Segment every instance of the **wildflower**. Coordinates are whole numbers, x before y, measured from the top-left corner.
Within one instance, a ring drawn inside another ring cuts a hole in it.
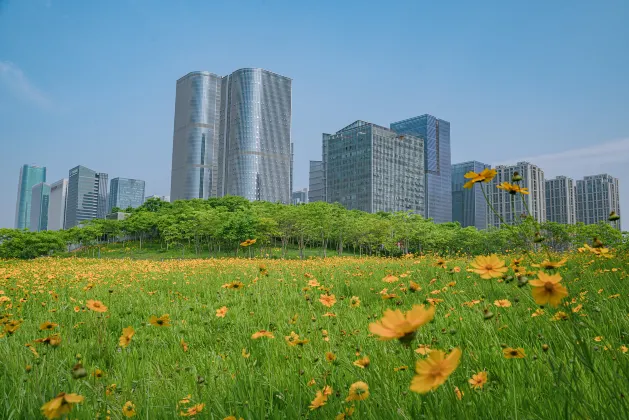
[[[447,355],[442,351],[438,350],[430,352],[427,358],[416,362],[416,374],[411,383],[410,388],[411,391],[423,394],[436,389],[443,384],[457,367],[459,363],[461,355],[460,349],[456,348]]]
[[[160,327],[170,326],[170,319],[169,314],[165,314],[160,317],[154,316],[154,315],[150,317],[149,321],[153,326]]]
[[[229,309],[225,306],[222,307],[216,310],[216,317],[219,317],[224,318],[228,310]]]
[[[107,386],[106,389],[106,396],[111,396],[115,391],[117,386],[114,382],[113,384]]]
[[[242,357],[244,358],[248,358],[250,357],[250,353],[249,352],[248,353],[246,348],[243,348],[241,352]]]
[[[532,316],[530,317],[535,317],[543,315],[545,313],[544,310],[540,309],[538,309],[530,315]]]
[[[434,317],[435,309],[434,305],[427,309],[422,305],[414,305],[412,309],[404,314],[399,310],[394,311],[389,309],[386,310],[382,319],[374,323],[370,323],[369,330],[374,334],[380,336],[380,340],[387,340],[398,339],[403,342],[410,342],[414,336],[417,329],[421,326],[431,321]]]
[[[336,303],[336,299],[334,294],[331,295],[327,294],[321,294],[320,297],[319,302],[320,300],[321,304],[327,307],[331,307]]]
[[[355,410],[355,408],[356,407],[352,406],[348,408],[345,408],[343,413],[339,413],[335,418],[335,420],[344,420],[347,418],[352,416]]]
[[[498,307],[511,307],[512,305],[510,301],[506,299],[501,299],[503,300],[498,300],[494,301],[494,305]]]
[[[470,384],[473,389],[482,389],[484,385],[487,381],[487,372],[483,371],[473,375],[471,379],[468,380],[469,385]]]
[[[572,307],[572,312],[575,313],[576,313],[580,312],[583,307],[583,305],[582,304],[578,304],[578,305],[573,308]]]
[[[368,356],[365,356],[353,362],[353,365],[364,369],[365,367],[369,366],[370,362],[370,360]]]
[[[180,416],[185,417],[189,417],[194,416],[201,412],[202,412],[203,408],[204,408],[205,404],[201,403],[193,406],[189,408],[184,412],[182,411],[180,412]]]
[[[422,290],[421,286],[417,283],[413,281],[410,281],[409,284],[409,288],[411,291],[412,292],[416,292]]]
[[[103,378],[105,376],[105,372],[104,371],[100,369],[97,369],[93,371],[92,376],[97,379]]]
[[[61,337],[58,334],[54,334],[45,338],[36,339],[35,342],[45,344],[47,344],[53,347],[56,347],[60,345],[62,340],[61,341]]]
[[[558,283],[563,279],[559,273],[550,275],[540,271],[538,274],[538,278],[528,282],[533,286],[532,293],[536,303],[540,305],[549,304],[556,308],[564,297],[568,296],[568,292],[566,287]]]
[[[222,420],[245,420],[241,417],[242,418],[237,418],[236,416],[231,415],[226,417]]]
[[[442,268],[445,268],[447,263],[447,261],[446,260],[442,258],[438,258],[436,262],[435,261],[435,266]]]
[[[555,321],[559,321],[566,320],[568,319],[568,315],[564,312],[563,311],[559,311],[553,316],[552,320]]]
[[[349,389],[349,394],[345,401],[358,401],[367,399],[369,396],[369,389],[368,384],[362,381],[359,381],[352,384]]]
[[[399,280],[398,277],[394,276],[390,274],[387,275],[381,280],[387,283],[393,283],[398,281]]]
[[[429,345],[420,344],[416,350],[414,351],[417,353],[422,355],[426,355],[433,351],[432,350]]]
[[[127,401],[124,405],[122,409],[123,415],[128,418],[132,417],[136,415],[135,406],[132,401]]]
[[[309,340],[307,339],[300,339],[299,335],[297,334],[293,331],[291,331],[290,335],[285,337],[286,342],[291,346],[297,346],[297,345],[301,346],[309,342]]]
[[[359,297],[355,296],[352,296],[350,299],[350,307],[355,308],[359,307],[361,302]]]
[[[621,345],[619,349],[620,349],[622,353],[627,353],[629,350],[629,348],[627,346],[623,345]]]
[[[122,348],[126,348],[130,343],[132,338],[135,334],[135,329],[134,331],[133,327],[129,326],[130,327],[123,328],[121,337],[119,339],[119,344]]]
[[[404,365],[403,366],[395,367],[394,370],[395,372],[408,370],[408,366]]]
[[[53,419],[61,417],[71,411],[73,404],[82,403],[85,397],[75,394],[67,394],[62,392],[54,398],[46,403],[41,407],[42,414],[49,419]]]
[[[236,289],[236,290],[240,289],[244,287],[244,284],[240,281],[232,281],[234,282],[224,284],[220,287],[230,289]]]
[[[561,267],[567,262],[567,258],[565,258],[559,261],[551,261],[547,259],[542,262],[543,263],[537,264],[532,264],[533,267],[540,267],[546,269],[556,269]]]
[[[184,352],[188,352],[189,348],[188,343],[187,344],[183,338],[181,338],[180,343],[181,346]]]
[[[502,189],[508,192],[513,195],[518,193],[525,194],[523,195],[529,194],[528,188],[523,188],[521,187],[516,184],[511,184],[508,182],[503,182],[499,185],[497,185],[497,189]]]
[[[311,279],[313,280],[309,280],[308,285],[308,286],[313,287],[319,287],[320,285],[320,283],[315,279]]]
[[[620,219],[620,217],[615,211],[611,211],[608,218],[609,221],[616,221]]]
[[[470,270],[475,273],[480,275],[484,279],[488,279],[501,277],[508,269],[505,265],[504,261],[499,259],[497,255],[493,254],[490,256],[478,256],[470,265],[474,268]]]
[[[263,337],[271,338],[275,338],[273,334],[273,333],[270,332],[265,330],[261,330],[259,331],[254,333],[251,337],[253,339],[257,339]]]
[[[336,314],[335,313],[327,312],[321,316],[324,317],[336,317]]]
[[[504,349],[503,348],[503,353],[504,357],[508,359],[517,358],[524,358],[526,357],[524,349],[520,347],[521,348],[514,348],[508,347]]]
[[[519,173],[520,172],[514,171],[512,178],[512,182],[514,182],[514,183],[522,181],[523,178],[522,177]]]
[[[326,352],[325,357],[328,362],[334,362],[337,358],[337,357],[334,353],[330,352]]]
[[[463,396],[464,396],[464,392],[460,390],[456,385],[454,388],[454,390],[455,394],[458,400],[462,400]]]
[[[50,322],[51,321],[47,321],[39,325],[41,326],[39,327],[41,331],[46,330],[52,330],[58,326],[58,324]]]
[[[106,312],[108,308],[100,301],[96,300],[89,300],[86,302],[86,306],[91,310],[97,312],[102,313]]]
[[[311,403],[309,407],[312,411],[319,408],[326,404],[328,397],[329,396],[325,395],[322,391],[317,391],[316,394],[315,398]]]
[[[486,168],[479,173],[471,171],[467,172],[464,177],[471,180],[464,184],[464,188],[472,188],[475,183],[479,182],[483,182],[488,183],[497,175],[497,171],[494,169]]]
[[[81,308],[78,306],[74,306],[73,311],[74,309],[75,314],[76,313],[80,312]]]
[[[252,245],[256,243],[256,239],[248,239],[243,242],[240,243],[240,246],[245,247],[251,246]]]

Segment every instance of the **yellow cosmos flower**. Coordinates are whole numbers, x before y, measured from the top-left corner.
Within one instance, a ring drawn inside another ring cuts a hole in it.
[[[431,352],[426,359],[422,360],[416,362],[416,374],[411,383],[410,388],[411,391],[424,394],[441,386],[454,371],[457,367],[460,361],[461,353],[460,349],[456,348],[447,355],[442,351],[436,350]]]
[[[370,362],[370,360],[368,356],[365,356],[353,362],[353,365],[364,369],[365,367],[369,366]]]
[[[44,404],[41,408],[42,413],[46,418],[51,419],[59,418],[71,411],[73,404],[84,402],[84,397],[76,394],[59,393],[56,397]]]
[[[487,381],[487,372],[483,371],[482,371],[475,374],[473,375],[471,379],[468,380],[468,382],[473,389],[482,389],[484,385]]]
[[[119,344],[122,348],[126,348],[130,343],[132,338],[135,334],[135,329],[134,331],[133,327],[129,326],[130,327],[123,328],[121,337],[119,339]]]
[[[135,406],[132,401],[127,401],[124,405],[122,409],[123,414],[124,416],[129,418],[135,416],[136,414]]]
[[[554,307],[557,307],[562,300],[568,295],[568,291],[566,287],[560,284],[562,278],[559,273],[551,275],[549,275],[541,271],[538,274],[538,279],[531,280],[529,283],[532,287],[532,295],[536,303],[540,305],[549,304]]]
[[[58,326],[58,324],[50,322],[51,321],[47,321],[41,324],[40,325],[40,331],[47,330],[52,330]]]
[[[471,180],[464,184],[464,188],[472,188],[475,183],[479,182],[483,182],[488,183],[497,175],[497,170],[487,168],[479,173],[473,171],[467,172],[464,176],[465,178]]]
[[[163,327],[170,326],[170,319],[169,314],[165,314],[160,317],[154,316],[154,315],[150,317],[149,322],[154,326],[159,327]]]
[[[274,337],[273,333],[265,330],[261,330],[259,331],[254,333],[251,337],[253,339],[258,339],[262,337],[265,337],[273,339]]]
[[[501,277],[508,269],[505,265],[505,261],[498,258],[498,255],[493,254],[489,256],[479,256],[470,264],[472,268],[471,271],[475,273],[480,275],[484,279],[488,279]]]
[[[370,332],[379,336],[381,340],[389,340],[398,339],[403,342],[411,341],[417,329],[421,326],[431,321],[434,317],[435,309],[434,305],[427,309],[422,305],[414,305],[412,309],[404,314],[399,310],[386,310],[382,319],[369,325]]]
[[[362,381],[359,381],[354,383],[350,386],[348,398],[347,396],[346,401],[359,401],[367,399],[369,396],[369,389],[368,384]]]
[[[89,300],[86,302],[86,306],[91,310],[97,312],[102,313],[106,312],[108,308],[100,301],[96,300]]]
[[[225,306],[222,307],[216,310],[216,317],[219,317],[224,318],[227,312],[228,312],[228,308]]]
[[[524,349],[520,347],[521,348],[514,348],[508,347],[504,349],[503,348],[503,353],[504,357],[508,359],[517,358],[524,358],[526,357]]]

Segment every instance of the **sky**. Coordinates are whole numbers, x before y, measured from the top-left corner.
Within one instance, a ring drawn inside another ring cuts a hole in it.
[[[191,71],[206,70],[223,76],[242,67],[261,67],[293,79],[292,138],[295,145],[294,189],[308,187],[308,161],[321,159],[321,134],[336,131],[358,119],[386,126],[392,122],[427,113],[451,122],[452,162],[479,160],[493,165],[527,160],[541,167],[547,177],[564,175],[576,178],[605,172],[620,178],[622,226],[629,229],[629,0],[588,1],[572,0],[511,2],[499,1],[332,1],[302,2],[291,0],[185,1],[119,0],[104,2],[76,0],[0,0],[0,227],[13,227],[19,169],[24,163],[46,165],[49,183],[68,176],[68,169],[80,164],[115,177],[145,179],[147,194],[169,195],[176,79]]]

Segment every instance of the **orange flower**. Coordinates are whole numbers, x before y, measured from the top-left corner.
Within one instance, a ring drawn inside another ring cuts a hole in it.
[[[503,349],[503,353],[504,357],[508,359],[517,358],[524,358],[526,357],[525,352],[523,348],[512,348],[508,347],[508,348]]]
[[[415,370],[417,374],[413,379],[410,386],[411,391],[419,393],[426,393],[437,388],[442,385],[457,367],[460,361],[461,351],[456,347],[451,353],[446,356],[444,352],[439,350],[432,351],[425,360],[417,361]]]
[[[421,326],[431,321],[434,317],[435,309],[434,305],[427,309],[422,305],[414,305],[412,309],[405,314],[398,310],[393,311],[389,309],[386,310],[382,319],[374,323],[370,323],[369,330],[374,334],[380,336],[380,340],[389,340],[398,339],[403,342],[410,342],[414,336],[416,330]]]
[[[464,396],[464,392],[460,390],[456,385],[454,388],[454,390],[455,394],[458,400],[462,400],[463,396]]]
[[[561,301],[568,295],[568,291],[566,287],[560,284],[562,278],[559,273],[550,275],[540,271],[538,274],[538,279],[531,280],[529,283],[533,287],[532,292],[533,297],[536,303],[540,305],[549,304],[554,307],[557,307]]]
[[[399,280],[398,277],[394,276],[390,274],[388,274],[381,280],[387,283],[391,283],[395,282]]]
[[[91,310],[97,312],[103,313],[107,311],[107,307],[103,305],[103,303],[97,300],[87,300],[86,306]]]
[[[370,362],[370,360],[368,356],[364,356],[364,357],[357,360],[353,362],[353,365],[364,369],[365,367],[369,366]]]
[[[85,397],[75,394],[67,394],[62,392],[54,398],[46,403],[41,407],[42,414],[49,419],[53,419],[61,417],[65,414],[67,414],[71,411],[73,404],[82,403]]]
[[[484,385],[487,381],[487,372],[483,371],[473,375],[471,379],[468,380],[468,382],[472,387],[474,389],[482,389]]]
[[[122,411],[124,416],[129,418],[134,416],[136,415],[135,406],[132,401],[127,401],[124,405]]]
[[[170,321],[169,314],[165,314],[160,317],[154,316],[154,315],[150,317],[149,321],[153,326],[160,327],[170,326]]]
[[[493,254],[489,256],[478,256],[475,261],[470,264],[474,269],[469,270],[480,275],[484,279],[488,279],[501,277],[508,269],[505,265],[504,261],[499,259],[497,255]]]
[[[479,182],[483,182],[488,183],[497,175],[497,171],[494,169],[486,168],[479,173],[471,171],[467,172],[464,177],[471,180],[464,184],[464,188],[472,188],[475,183]]]
[[[498,300],[494,301],[494,305],[498,307],[511,307],[512,305],[510,301],[506,299],[501,299],[503,300]]]
[[[312,410],[318,409],[326,404],[328,398],[329,397],[322,392],[324,391],[317,391],[316,394],[315,398],[311,403],[309,407]]]
[[[228,312],[228,308],[225,306],[222,307],[216,310],[216,317],[219,317],[224,318],[227,312]]]
[[[135,330],[130,325],[129,327],[123,328],[122,334],[120,338],[119,339],[119,345],[123,348],[125,348],[130,344],[131,340],[135,333]]]
[[[352,296],[350,300],[350,307],[355,308],[359,307],[361,302],[359,297],[355,296]]]
[[[270,332],[265,330],[261,330],[259,331],[254,333],[251,337],[253,339],[257,339],[263,337],[271,338],[271,339],[275,338],[273,334],[273,333]]]
[[[285,336],[285,339],[288,344],[293,347],[298,345],[302,346],[310,341],[307,339],[300,339],[299,335],[292,331],[289,336]]]
[[[358,401],[367,399],[369,396],[369,389],[368,384],[362,381],[359,381],[354,383],[350,386],[348,398],[347,396],[346,401]]]
[[[51,321],[47,321],[41,324],[40,325],[40,330],[51,330],[57,327],[58,325],[58,324],[50,322]]]
[[[202,411],[205,405],[202,403],[198,404],[197,404],[192,407],[188,408],[185,412],[181,411],[180,416],[186,417],[190,417],[196,415]]]
[[[417,283],[413,281],[410,281],[409,284],[409,288],[411,291],[412,292],[416,292],[422,290],[421,286]]]
[[[331,295],[327,294],[321,294],[319,300],[323,305],[327,307],[331,307],[336,303],[336,299],[334,294]]]
[[[61,341],[61,337],[57,334],[55,334],[44,338],[42,338],[34,340],[34,341],[38,343],[47,344],[53,347],[56,347],[60,345],[62,340]]]
[[[332,362],[336,360],[337,358],[337,357],[334,353],[330,352],[326,352],[325,357],[328,362]]]
[[[189,348],[188,344],[187,344],[183,338],[181,338],[180,343],[181,346],[184,352],[188,352]]]
[[[429,345],[420,344],[416,350],[414,351],[417,353],[422,355],[426,355],[433,351],[432,350]]]

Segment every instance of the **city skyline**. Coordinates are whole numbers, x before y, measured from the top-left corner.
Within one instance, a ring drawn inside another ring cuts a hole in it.
[[[607,172],[620,179],[621,209],[629,208],[629,123],[624,116],[629,104],[629,89],[622,74],[628,60],[626,55],[616,54],[629,31],[624,23],[629,11],[627,3],[608,4],[603,7],[576,2],[568,11],[559,5],[543,3],[545,14],[531,15],[534,4],[478,6],[399,3],[383,9],[367,5],[337,4],[335,16],[323,16],[320,10],[304,12],[275,5],[194,5],[142,7],[130,4],[116,34],[102,29],[120,16],[102,5],[88,7],[72,1],[47,7],[37,2],[7,2],[0,12],[0,165],[0,196],[16,199],[16,172],[24,161],[49,166],[49,181],[67,176],[67,169],[78,163],[107,172],[147,180],[147,194],[169,195],[174,90],[171,82],[192,69],[211,69],[223,75],[238,67],[259,66],[293,78],[293,137],[295,145],[295,190],[308,185],[308,161],[318,157],[320,135],[357,118],[378,122],[426,112],[452,122],[452,162],[477,160],[495,165],[527,160],[543,168],[547,179],[561,174],[575,179]],[[350,49],[371,48],[404,57],[419,45],[437,64],[426,67],[419,56],[401,68],[346,53]],[[216,44],[211,52],[199,54],[199,48],[213,31],[228,31],[235,15],[245,27],[228,42]],[[384,17],[399,21],[400,31],[375,35],[360,29],[366,25],[380,23]],[[201,17],[209,10],[227,17],[210,30],[202,24]],[[12,227],[15,207],[1,206],[0,227]],[[264,33],[270,16],[284,17],[285,24]],[[130,37],[130,32],[139,22],[150,36]],[[428,24],[415,28],[412,16],[421,11]],[[17,23],[28,18],[37,30],[28,30]],[[325,21],[325,29],[310,38],[306,35]],[[513,35],[508,42],[497,34],[506,29]],[[336,48],[339,39],[346,40],[347,48]],[[597,124],[581,125],[578,121],[593,119]],[[267,46],[275,42],[282,46],[275,51]],[[528,30],[532,24],[540,29],[533,34]],[[583,64],[582,56],[595,57]],[[623,227],[629,229],[629,221],[622,219]]]

